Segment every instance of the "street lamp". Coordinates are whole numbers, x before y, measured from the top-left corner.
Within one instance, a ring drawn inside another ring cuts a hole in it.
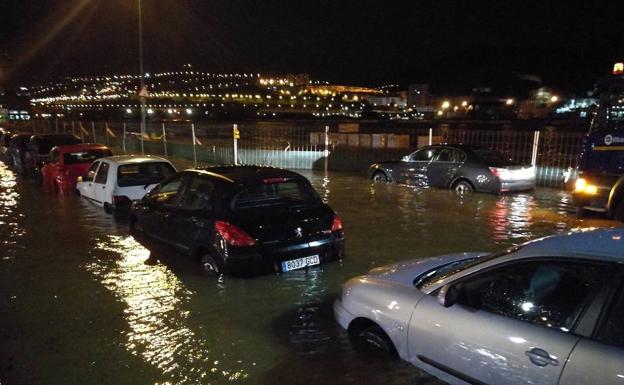
[[[143,55],[143,49],[142,26],[142,0],[138,0],[138,12],[139,34],[139,52],[140,74],[140,81],[139,96],[141,104],[141,124],[140,128],[141,136],[141,154],[144,154],[144,137],[146,134],[146,115],[145,111],[146,105],[146,91],[144,78]]]

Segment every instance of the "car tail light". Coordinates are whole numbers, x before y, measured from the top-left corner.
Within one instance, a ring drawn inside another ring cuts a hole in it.
[[[251,236],[241,229],[236,226],[224,221],[215,221],[214,227],[216,231],[229,245],[234,246],[252,246],[256,244],[256,242]]]
[[[331,230],[333,232],[342,230],[342,221],[340,217],[336,214],[335,213],[333,220]]]
[[[130,205],[131,201],[127,196],[120,196],[114,195],[112,200],[114,205],[114,206],[118,207],[121,206],[125,206]]]
[[[500,179],[501,173],[501,169],[494,167],[489,167],[490,172],[496,177],[499,177]]]

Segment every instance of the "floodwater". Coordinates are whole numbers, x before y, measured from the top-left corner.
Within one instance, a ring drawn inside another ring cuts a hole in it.
[[[306,173],[319,192],[343,218],[347,241],[347,259],[304,271],[250,278],[205,278],[195,263],[166,249],[147,250],[130,237],[126,220],[112,216],[75,196],[61,197],[44,193],[34,179],[19,179],[0,162],[0,385],[143,384],[438,384],[437,380],[402,362],[368,355],[353,349],[345,333],[334,323],[331,307],[343,281],[374,267],[401,260],[451,252],[499,250],[532,238],[576,228],[618,225],[614,222],[598,218],[578,220],[566,212],[569,196],[556,190],[537,189],[534,193],[501,196],[477,194],[460,197],[446,191],[371,183],[360,175],[332,173]]]

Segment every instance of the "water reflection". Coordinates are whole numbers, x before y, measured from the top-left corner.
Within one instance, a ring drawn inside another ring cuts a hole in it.
[[[18,206],[20,198],[19,194],[16,189],[17,182],[15,173],[8,168],[3,162],[0,162],[0,238],[4,252],[2,258],[4,260],[10,260],[15,252],[14,247],[17,243],[17,238],[25,235],[26,231],[24,227],[20,224],[23,214],[18,211]]]
[[[235,381],[247,378],[248,374],[245,369],[232,367],[233,362],[222,362],[217,358],[216,346],[211,349],[207,341],[197,336],[187,324],[190,320],[191,314],[186,305],[193,294],[168,267],[150,259],[150,251],[144,248],[130,236],[117,236],[111,235],[100,240],[95,251],[106,251],[105,257],[86,267],[101,280],[103,285],[113,292],[127,307],[124,313],[130,329],[125,335],[127,349],[162,371],[164,377],[171,381],[162,384],[195,384],[210,380]]]

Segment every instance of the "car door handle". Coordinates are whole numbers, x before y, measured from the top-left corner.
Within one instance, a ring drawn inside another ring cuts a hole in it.
[[[529,357],[530,361],[537,366],[544,367],[550,364],[550,365],[555,366],[559,365],[558,359],[552,358],[548,352],[542,349],[538,348],[533,348],[530,350],[525,352],[526,356]]]
[[[105,189],[106,186],[104,186],[106,185],[102,186],[102,189]]]

